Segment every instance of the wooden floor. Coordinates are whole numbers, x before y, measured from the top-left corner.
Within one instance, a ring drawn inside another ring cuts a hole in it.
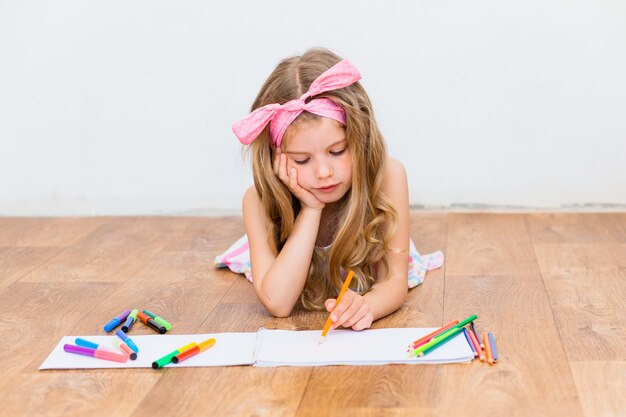
[[[0,346],[5,354],[0,357],[0,416],[8,416],[270,416],[568,416],[626,416],[626,213],[580,214],[484,214],[413,212],[411,235],[421,253],[442,249],[446,256],[445,268],[429,273],[424,284],[410,291],[407,302],[398,312],[375,323],[374,327],[430,327],[478,314],[477,328],[491,330],[497,339],[501,362],[492,368],[479,362],[450,365],[294,368],[257,368],[248,366],[205,368],[38,371],[38,367],[63,335],[101,335],[103,324],[124,308],[141,307],[159,312],[173,324],[175,333],[250,332],[262,327],[288,329],[321,329],[327,315],[301,311],[286,319],[271,318],[256,300],[251,285],[239,275],[211,268],[213,259],[244,232],[240,217],[0,218]],[[141,325],[132,332],[154,334]]]

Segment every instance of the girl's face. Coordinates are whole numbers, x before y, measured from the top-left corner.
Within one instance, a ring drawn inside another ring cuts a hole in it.
[[[352,166],[350,154],[343,126],[334,120],[323,117],[303,121],[290,127],[290,131],[283,150],[288,158],[287,168],[289,173],[292,167],[297,170],[297,177],[299,185],[313,194],[317,199],[326,204],[335,202],[341,199],[352,186]]]

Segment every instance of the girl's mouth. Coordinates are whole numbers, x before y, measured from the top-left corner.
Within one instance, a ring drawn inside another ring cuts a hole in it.
[[[320,188],[318,188],[318,190],[324,193],[328,193],[333,191],[337,186],[338,185],[331,185],[331,186]]]

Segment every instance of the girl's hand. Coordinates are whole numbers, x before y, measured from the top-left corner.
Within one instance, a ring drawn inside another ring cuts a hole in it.
[[[331,314],[331,319],[332,323],[330,328],[334,329],[340,326],[346,328],[350,327],[354,330],[361,330],[371,327],[373,320],[373,314],[366,302],[364,297],[348,289],[344,294],[339,305],[336,306],[336,299],[327,299],[325,303],[325,307]]]
[[[279,178],[288,188],[296,198],[298,198],[303,207],[308,207],[313,209],[320,210],[324,208],[325,204],[320,201],[309,191],[300,186],[297,177],[297,170],[294,168],[289,169],[287,165],[287,156],[280,151],[282,150],[278,147],[274,149],[274,155],[273,168],[274,172]]]

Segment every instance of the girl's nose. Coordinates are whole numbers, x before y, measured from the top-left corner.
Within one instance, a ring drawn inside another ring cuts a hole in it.
[[[332,170],[329,164],[324,162],[320,162],[317,166],[316,173],[318,178],[326,178],[332,175]]]

